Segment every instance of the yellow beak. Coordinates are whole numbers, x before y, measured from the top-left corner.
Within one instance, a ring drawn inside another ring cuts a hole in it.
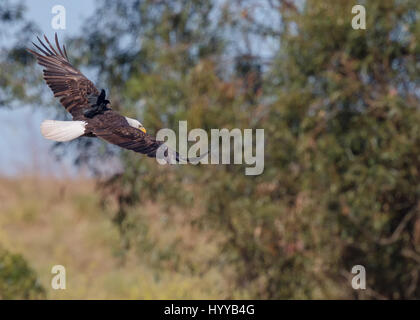
[[[146,129],[143,127],[138,128],[143,132],[146,133]]]

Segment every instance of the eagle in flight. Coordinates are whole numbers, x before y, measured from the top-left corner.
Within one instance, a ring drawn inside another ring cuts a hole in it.
[[[190,162],[191,159],[181,158],[177,152],[170,149],[162,142],[147,134],[146,130],[138,120],[125,117],[113,110],[104,90],[99,91],[91,81],[87,78],[69,62],[65,46],[61,48],[55,33],[55,40],[56,48],[49,42],[48,38],[44,35],[45,40],[48,46],[37,36],[40,45],[32,43],[40,52],[26,49],[36,57],[39,64],[44,67],[43,72],[43,78],[54,93],[54,97],[60,98],[60,102],[73,117],[72,121],[45,120],[41,125],[41,132],[44,137],[51,140],[60,142],[72,140],[82,136],[97,137],[117,146],[153,157],[160,156],[168,163],[178,162],[182,160]],[[161,153],[157,152],[159,146],[163,148]]]

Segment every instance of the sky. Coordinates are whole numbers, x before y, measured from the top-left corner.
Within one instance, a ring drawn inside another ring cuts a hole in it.
[[[56,15],[52,13],[52,8],[55,6],[60,5],[64,7],[66,11],[66,29],[59,31],[60,36],[74,35],[79,32],[84,21],[89,16],[94,12],[96,0],[22,0],[27,9],[27,18],[34,21],[47,36],[53,35],[56,30],[53,29],[51,25],[52,18]],[[15,0],[14,2],[19,2]]]
[[[0,108],[0,131],[0,150],[7,150],[0,153],[0,175],[13,176],[20,173],[47,170],[46,174],[72,170],[71,160],[58,163],[50,151],[54,143],[43,138],[39,129],[41,122],[45,119],[54,119],[52,114],[47,112],[52,108],[38,107],[23,107],[12,110],[5,108]],[[61,43],[65,45],[65,39],[80,33],[86,19],[94,13],[98,0],[8,0],[12,3],[22,3],[27,7],[25,18],[35,23],[43,34],[51,38],[55,37],[53,33],[57,32]],[[55,6],[64,6],[66,18],[66,28],[62,30],[55,30],[52,25],[52,21],[57,14],[52,12]],[[262,53],[267,52],[267,57],[271,56],[272,44],[262,45],[257,41],[250,41],[256,45],[259,55],[266,56]],[[266,12],[260,15],[266,17]],[[66,166],[65,171],[61,166]],[[37,68],[41,73],[41,67]],[[279,23],[277,20],[272,23]]]
[[[55,174],[60,171],[71,171],[71,161],[58,163],[49,151],[53,142],[44,139],[40,133],[39,126],[44,119],[50,119],[51,116],[45,108],[24,107],[13,110],[5,108],[0,109],[0,150],[5,151],[0,153],[0,175],[13,176],[21,173],[37,171],[44,174]],[[26,18],[36,23],[43,34],[45,33],[48,37],[52,37],[56,31],[52,28],[51,21],[56,14],[52,14],[52,8],[57,5],[61,5],[65,8],[66,20],[66,29],[57,31],[60,39],[64,39],[69,36],[79,33],[84,22],[94,11],[96,5],[94,0],[12,0],[11,3],[23,3],[26,7]]]

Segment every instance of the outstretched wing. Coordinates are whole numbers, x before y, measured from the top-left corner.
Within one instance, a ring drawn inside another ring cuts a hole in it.
[[[94,95],[98,96],[99,92],[92,82],[85,77],[82,73],[71,65],[68,58],[65,46],[61,48],[58,41],[57,34],[55,34],[55,38],[56,48],[53,47],[46,36],[44,36],[45,40],[49,47],[46,46],[38,37],[41,47],[34,43],[33,44],[42,54],[29,49],[27,50],[36,57],[39,64],[44,67],[43,73],[45,81],[52,90],[55,97],[59,97],[61,103],[73,117],[81,115],[82,111],[89,106],[88,95]]]
[[[157,149],[164,143],[157,140],[153,137],[145,133],[140,130],[135,128],[128,125],[124,126],[119,126],[111,127],[100,129],[93,129],[94,134],[98,137],[108,142],[116,145],[123,148],[144,154],[148,155],[150,157],[155,157]]]
[[[173,164],[181,162],[186,163],[196,164],[200,162],[200,160],[207,156],[209,153],[208,151],[198,157],[190,158],[191,157],[185,158],[179,155],[179,153],[168,147],[163,141],[158,141],[153,137],[135,128],[126,126],[117,128],[111,132],[95,133],[97,137],[99,137],[110,143],[114,144],[126,149],[145,154],[150,157],[155,157],[163,161],[159,163],[164,163]]]
[[[86,131],[105,141],[123,148],[144,154],[150,157],[157,157],[169,163],[185,159],[179,157],[177,152],[169,148],[161,141],[156,140],[156,138],[129,124],[126,118],[113,110],[108,110],[99,114],[98,114],[91,118],[84,120],[87,122]]]

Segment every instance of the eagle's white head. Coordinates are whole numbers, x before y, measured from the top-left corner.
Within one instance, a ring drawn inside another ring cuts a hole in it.
[[[146,129],[144,127],[138,120],[126,117],[125,118],[130,126],[131,126],[142,131],[142,132],[146,133]]]

